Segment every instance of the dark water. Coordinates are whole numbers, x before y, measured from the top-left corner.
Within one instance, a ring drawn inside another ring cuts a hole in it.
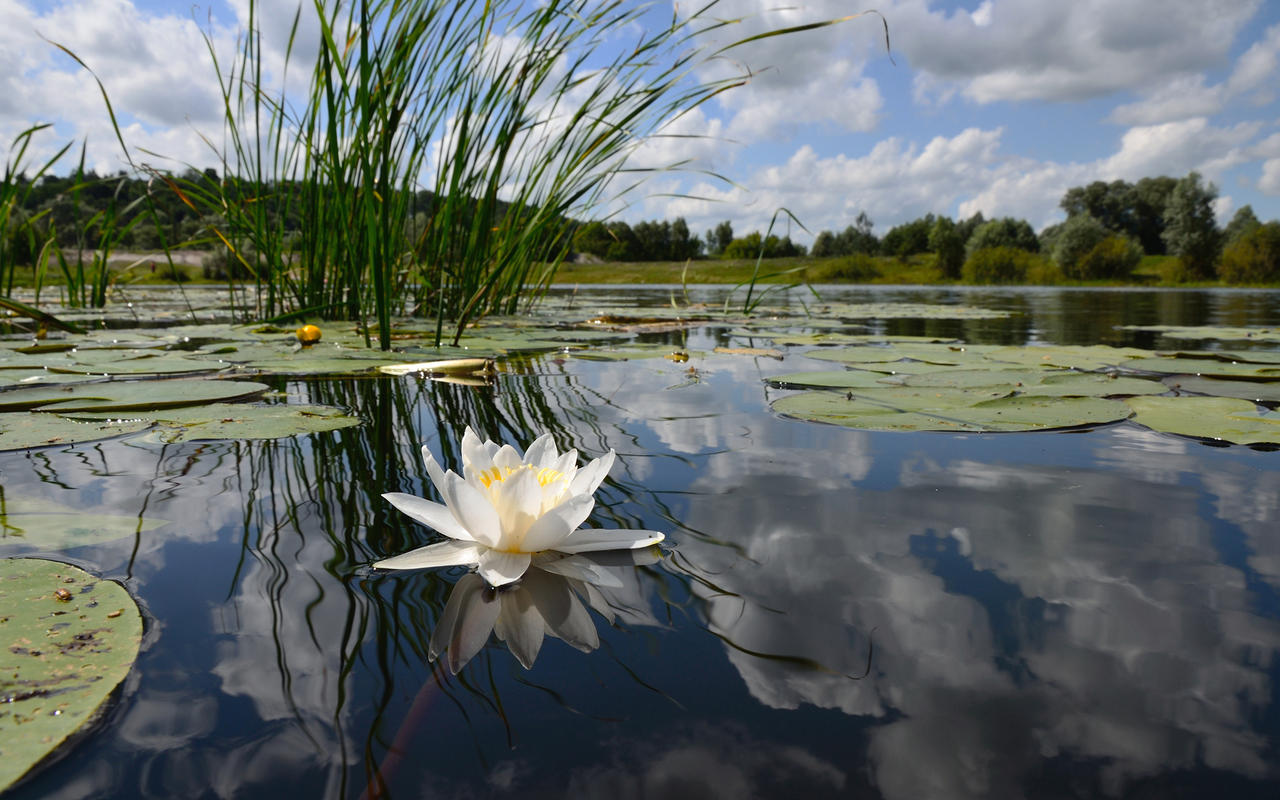
[[[1280,789],[1280,453],[1208,445],[1123,423],[1083,432],[989,435],[873,434],[773,417],[764,375],[830,367],[789,350],[786,361],[709,353],[716,345],[759,345],[710,327],[639,337],[692,349],[688,364],[654,359],[607,363],[540,357],[486,389],[394,378],[281,382],[295,399],[344,405],[367,421],[361,428],[281,441],[158,445],[134,439],[0,455],[3,492],[113,513],[171,520],[155,532],[55,555],[127,584],[151,614],[144,653],[102,727],[14,793],[18,798],[533,797],[883,797],[887,798],[1276,797]],[[591,458],[613,447],[620,456],[589,524],[665,530],[670,547],[660,563],[615,569],[612,624],[592,611],[600,646],[586,653],[549,637],[528,671],[495,639],[457,675],[427,657],[429,637],[462,570],[374,573],[367,564],[435,539],[379,498],[387,490],[429,494],[418,446],[457,468],[457,441],[467,423],[493,439],[524,445],[544,430]],[[971,341],[1175,345],[1119,324],[1280,325],[1280,293],[888,290],[848,293],[851,301],[958,302],[1020,312],[1008,320],[894,320],[876,325],[891,332],[959,335]],[[669,290],[635,290],[636,298],[666,304]]]

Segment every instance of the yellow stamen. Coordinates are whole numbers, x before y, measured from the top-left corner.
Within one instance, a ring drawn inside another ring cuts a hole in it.
[[[526,464],[515,468],[508,467],[500,468],[496,466],[480,472],[477,478],[485,488],[489,488],[494,481],[500,482],[505,480],[517,471],[534,469],[533,465]],[[545,487],[557,481],[563,480],[565,476],[560,471],[549,468],[543,468],[538,470],[536,477],[540,486]]]

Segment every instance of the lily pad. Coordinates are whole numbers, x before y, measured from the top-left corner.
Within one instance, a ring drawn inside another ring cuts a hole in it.
[[[1233,340],[1280,341],[1280,328],[1252,328],[1221,326],[1183,326],[1161,325],[1121,325],[1121,330],[1158,332],[1169,338],[1192,340]]]
[[[73,566],[40,559],[8,559],[0,561],[0,700],[0,792],[12,785],[79,729],[93,722],[116,687],[124,680],[137,656],[142,636],[142,618],[136,604],[121,585],[97,578]]]
[[[799,372],[767,377],[767,383],[785,388],[826,388],[841,389],[864,388],[882,385],[886,378],[883,373],[864,370],[838,370],[832,371]]]
[[[53,358],[48,359],[46,365],[51,370],[68,373],[100,375],[154,375],[205,372],[220,369],[223,365],[214,362],[192,359],[176,353],[152,350],[102,348],[69,352],[60,360]]]
[[[245,381],[188,379],[149,381],[114,381],[16,390],[0,393],[0,411],[31,410],[60,412],[65,411],[134,411],[186,406],[249,398],[260,395],[271,388],[264,384]]]
[[[289,436],[330,431],[362,424],[362,420],[333,407],[313,405],[268,405],[216,403],[202,406],[131,414],[131,420],[157,426],[157,438],[167,443],[194,441],[285,438]],[[76,419],[88,419],[95,415],[76,414]]]
[[[1171,374],[1186,374],[1245,380],[1280,380],[1280,365],[1230,361],[1213,358],[1188,358],[1151,356],[1127,361],[1120,365],[1131,370]]]
[[[1227,380],[1188,375],[1179,375],[1163,379],[1168,386],[1180,392],[1241,399],[1262,403],[1280,403],[1280,382],[1266,382]]]
[[[894,343],[887,345],[869,345],[857,347],[829,348],[806,351],[805,355],[816,359],[846,363],[868,364],[873,363],[888,363],[904,360],[909,360],[932,364],[951,366],[978,364],[983,362],[983,354],[992,348],[984,346],[914,343]]]
[[[1140,378],[1118,376],[1107,373],[1096,373],[1054,369],[1032,370],[989,370],[942,370],[906,377],[902,382],[904,386],[923,387],[950,387],[961,388],[1002,387],[1022,395],[1053,397],[1101,397],[1125,395],[1163,394],[1168,388],[1157,381]]]
[[[836,424],[865,430],[902,431],[1002,432],[1042,430],[1112,422],[1129,417],[1130,409],[1123,402],[1087,397],[993,397],[981,391],[941,389],[932,394],[888,387],[883,390],[867,390],[860,394],[840,394],[829,392],[808,392],[781,398],[773,403],[773,409],[780,414],[798,419]]]
[[[36,412],[13,412],[0,414],[0,450],[18,450],[57,445],[67,445],[110,438],[146,429],[151,424],[144,420],[75,420],[52,414]]]
[[[1150,351],[1128,348],[1116,348],[1104,345],[1084,346],[1033,346],[994,348],[986,353],[989,360],[1013,364],[1083,370],[1096,370],[1117,366],[1127,360],[1150,355]]]
[[[33,498],[6,501],[0,507],[0,545],[21,545],[42,550],[59,550],[119,539],[166,525],[169,521],[131,516],[103,514],[99,510],[83,511],[52,502]]]
[[[1134,421],[1156,431],[1244,444],[1280,443],[1280,413],[1262,409],[1248,400],[1218,397],[1134,397],[1125,401],[1135,412]]]

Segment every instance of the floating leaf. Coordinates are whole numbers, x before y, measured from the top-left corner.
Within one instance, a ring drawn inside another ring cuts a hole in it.
[[[1262,403],[1280,403],[1280,382],[1266,382],[1226,380],[1187,375],[1167,377],[1164,382],[1170,387],[1179,391],[1220,397],[1237,398]]]
[[[1129,359],[1150,355],[1150,351],[1131,348],[1116,348],[1104,345],[1086,346],[1033,346],[993,348],[986,353],[988,360],[1014,364],[1083,370],[1096,370],[1117,366]]]
[[[82,511],[49,501],[31,498],[6,501],[0,505],[0,545],[13,545],[20,544],[29,549],[59,550],[119,539],[157,528],[169,523],[165,520],[106,514],[99,510]]]
[[[142,620],[138,608],[125,589],[115,582],[98,579],[74,566],[40,559],[0,559],[0,697],[5,701],[0,712],[0,792],[14,783],[76,731],[96,719],[104,702],[125,677],[136,659],[141,640]]]
[[[883,373],[863,370],[839,370],[831,371],[799,372],[773,376],[766,379],[768,383],[785,388],[826,388],[841,389],[864,388],[880,385],[887,379]]]
[[[985,370],[941,370],[907,377],[902,380],[903,385],[915,387],[944,387],[963,388],[1000,387],[1023,395],[1053,397],[1101,397],[1121,395],[1161,394],[1167,391],[1167,387],[1153,380],[1130,377],[1121,377],[1106,373],[1095,373],[1053,369],[1031,370],[1010,370],[989,369]]]
[[[143,420],[77,420],[40,412],[11,412],[0,414],[0,450],[17,450],[56,445],[67,445],[109,438],[146,429],[151,424]]]
[[[1130,415],[1129,408],[1123,402],[1095,398],[1007,397],[991,397],[990,393],[974,390],[940,389],[932,392],[892,387],[845,395],[829,392],[808,392],[781,398],[773,403],[775,412],[795,418],[869,430],[985,432],[1042,430],[1118,421]]]
[[[196,405],[254,397],[270,390],[265,384],[243,381],[219,380],[178,379],[157,381],[113,381],[16,390],[0,393],[0,411],[32,409],[42,411],[132,411]]]
[[[52,370],[70,373],[100,375],[153,375],[204,372],[220,369],[223,365],[211,361],[188,358],[180,354],[150,350],[103,348],[87,350],[82,349],[67,353],[62,360],[48,360],[47,367]]]
[[[1169,338],[1192,340],[1247,340],[1275,342],[1280,340],[1280,328],[1252,328],[1221,326],[1184,326],[1162,325],[1122,325],[1120,330],[1158,332]]]
[[[336,430],[361,424],[361,420],[333,407],[310,405],[215,404],[193,407],[131,414],[131,422],[139,421],[158,426],[157,437],[167,443],[192,441],[254,439],[270,439]],[[90,415],[75,415],[82,420]]]
[[[911,360],[931,364],[951,366],[984,364],[983,354],[993,348],[985,346],[915,343],[894,343],[887,345],[870,344],[858,347],[828,348],[806,351],[805,355],[822,360],[861,364],[896,362],[902,360]]]
[[[1229,361],[1212,358],[1187,358],[1150,356],[1126,361],[1120,366],[1134,370],[1170,374],[1186,374],[1249,380],[1280,380],[1280,365]]]
[[[1154,430],[1182,435],[1220,440],[1241,444],[1280,443],[1280,413],[1261,409],[1249,400],[1218,397],[1134,397],[1125,401],[1136,411],[1134,421]]]

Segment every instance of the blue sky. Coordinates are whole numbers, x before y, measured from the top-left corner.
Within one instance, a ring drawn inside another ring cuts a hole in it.
[[[1261,219],[1280,219],[1280,2],[1272,0],[988,0],[962,3],[892,0],[875,4],[889,22],[893,61],[885,54],[880,20],[866,17],[809,33],[763,40],[735,53],[756,74],[751,83],[706,105],[675,124],[677,132],[704,137],[653,142],[640,155],[655,162],[689,158],[736,181],[733,187],[692,175],[665,177],[605,211],[633,220],[684,216],[697,233],[729,218],[739,233],[764,228],[777,208],[788,207],[813,231],[842,228],[866,210],[880,232],[925,213],[1013,215],[1041,227],[1061,218],[1056,204],[1066,188],[1087,182],[1199,171],[1219,187],[1222,220],[1249,203]],[[130,147],[167,155],[177,163],[210,163],[212,156],[200,133],[218,140],[217,89],[199,31],[204,25],[219,48],[232,46],[248,0],[193,4],[184,0],[0,0],[0,136],[6,140],[36,121],[58,124],[38,145],[50,153],[71,137],[88,139],[91,162],[103,170],[124,166],[92,81],[35,34],[40,33],[74,48],[102,77],[123,120]],[[836,17],[858,10],[844,0],[725,0],[714,13],[744,20],[730,29],[736,37],[780,26]],[[270,43],[278,47],[297,0],[262,0]],[[716,201],[667,197],[681,191]]]

